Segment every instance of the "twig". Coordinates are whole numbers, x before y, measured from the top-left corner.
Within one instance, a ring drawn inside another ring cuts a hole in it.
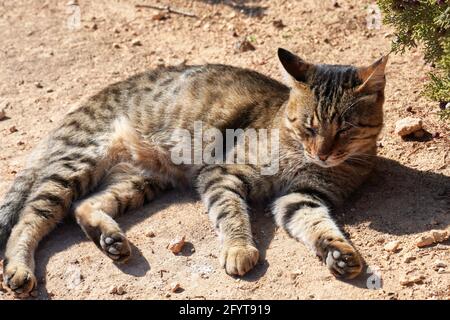
[[[163,11],[167,11],[168,13],[172,13],[181,15],[194,18],[198,18],[198,16],[192,13],[179,10],[179,9],[172,8],[171,6],[167,5],[168,6],[149,5],[140,5],[138,4],[134,6],[137,8],[149,8],[158,10]]]

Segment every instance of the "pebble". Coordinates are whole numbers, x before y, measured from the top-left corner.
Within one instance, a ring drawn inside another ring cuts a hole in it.
[[[148,231],[146,234],[146,236],[152,238],[156,236],[154,232],[152,231]]]
[[[428,246],[433,244],[442,242],[448,239],[449,237],[449,232],[446,230],[432,230],[428,234],[420,236],[416,241],[416,246],[420,248]]]
[[[6,113],[4,109],[1,109],[0,112],[0,121],[6,119]]]
[[[272,23],[275,28],[279,29],[283,29],[285,26],[286,28],[286,26],[281,19],[277,19],[279,20],[274,20]]]
[[[43,88],[43,85],[39,82],[35,82],[35,84],[36,88],[40,88],[39,89]]]
[[[442,260],[436,260],[434,264],[434,268],[436,269],[445,268],[447,267],[447,263]]]
[[[132,41],[132,46],[142,46],[142,42],[138,39],[136,39]]]
[[[13,133],[18,132],[18,128],[17,130],[16,126],[13,126],[9,128],[10,133]]]
[[[406,256],[404,260],[404,263],[409,263],[417,259],[415,258],[417,257],[410,255],[408,256]]]
[[[408,117],[397,121],[395,125],[395,133],[403,137],[420,130],[422,129],[422,120],[417,118]]]
[[[249,51],[253,51],[256,50],[252,43],[245,38],[239,41],[234,44],[234,49],[236,53],[241,53]]]
[[[185,236],[181,236],[183,237],[177,237],[170,242],[167,248],[175,254],[180,253],[185,243]]]
[[[170,291],[174,293],[179,292],[181,288],[181,285],[179,283],[175,282],[171,283],[170,287]]]
[[[414,284],[421,284],[425,278],[425,277],[421,275],[422,276],[405,276],[400,280],[400,284],[404,286],[411,286]]]
[[[113,43],[113,48],[117,48],[116,49],[120,48],[120,45],[117,43]]]
[[[109,291],[111,294],[122,295],[126,293],[124,287],[121,285],[117,286],[112,286]]]
[[[397,252],[399,248],[400,242],[396,240],[388,242],[384,247],[384,250],[390,252]]]

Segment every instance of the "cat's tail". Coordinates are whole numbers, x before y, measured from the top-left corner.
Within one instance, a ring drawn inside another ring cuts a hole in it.
[[[13,227],[17,222],[23,207],[33,187],[36,176],[36,169],[28,168],[19,173],[16,177],[10,189],[9,189],[0,205],[0,248],[2,248],[6,241]]]

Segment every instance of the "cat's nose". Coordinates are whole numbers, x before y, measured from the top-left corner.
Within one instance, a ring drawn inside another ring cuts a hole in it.
[[[327,154],[319,154],[318,157],[321,161],[326,161],[328,159],[329,155]]]

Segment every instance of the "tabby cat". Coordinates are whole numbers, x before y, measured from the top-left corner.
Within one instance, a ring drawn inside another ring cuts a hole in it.
[[[187,184],[196,186],[222,242],[220,261],[228,274],[243,276],[258,263],[259,253],[252,238],[248,203],[271,199],[276,222],[294,238],[302,241],[320,257],[336,277],[353,278],[361,272],[363,264],[361,257],[330,216],[331,209],[339,204],[369,175],[376,150],[376,139],[382,127],[386,56],[367,68],[340,65],[310,64],[287,50],[278,49],[278,56],[288,80],[288,86],[254,71],[225,65],[181,66],[162,68],[136,75],[124,81],[111,85],[92,97],[78,109],[67,114],[60,125],[35,149],[25,169],[18,175],[0,207],[0,238],[7,241],[4,263],[4,284],[16,293],[28,293],[36,286],[34,254],[39,241],[70,213],[89,238],[115,262],[125,262],[131,255],[129,242],[115,219],[119,215],[142,206],[166,189]],[[227,129],[248,128],[275,130],[279,131],[278,172],[263,176],[257,164],[174,164],[171,160],[171,150],[174,145],[172,132],[178,128],[192,131],[194,121],[201,121],[204,127],[216,128],[223,132]]]

